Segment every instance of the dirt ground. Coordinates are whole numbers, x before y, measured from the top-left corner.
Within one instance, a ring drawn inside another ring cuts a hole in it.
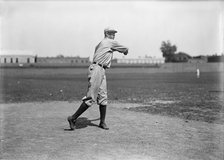
[[[1,144],[1,158],[5,160],[31,160],[59,160],[63,159],[70,160],[153,160],[223,160],[224,156],[224,124],[215,124],[203,122],[187,120],[176,118],[126,110],[125,108],[142,106],[143,104],[113,103],[108,106],[107,125],[111,128],[108,130],[103,130],[98,127],[99,119],[99,115],[98,106],[95,105],[88,109],[78,120],[76,131],[70,131],[67,121],[67,116],[72,114],[79,106],[80,102],[55,102],[48,102],[0,104],[1,134],[0,132]]]

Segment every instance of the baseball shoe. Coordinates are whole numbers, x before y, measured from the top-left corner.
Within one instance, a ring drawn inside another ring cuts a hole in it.
[[[76,129],[75,128],[75,123],[76,121],[72,119],[72,116],[69,116],[67,119],[69,123],[71,131],[72,130]]]
[[[110,130],[109,129],[105,123],[100,122],[99,127],[106,130]]]

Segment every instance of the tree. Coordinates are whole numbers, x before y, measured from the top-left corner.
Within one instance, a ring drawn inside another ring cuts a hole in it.
[[[168,40],[167,42],[163,41],[161,45],[160,49],[163,54],[163,57],[165,57],[165,62],[172,62],[174,56],[176,51],[177,51],[177,49],[176,45],[172,45],[170,41]]]

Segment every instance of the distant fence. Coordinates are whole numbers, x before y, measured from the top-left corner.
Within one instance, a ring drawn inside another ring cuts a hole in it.
[[[161,66],[159,70],[162,72],[196,72],[196,69],[198,69],[202,72],[223,72],[224,70],[224,64],[223,62],[221,63],[166,63],[162,65]]]
[[[0,64],[0,68],[15,68],[19,67],[24,68],[32,68],[30,67],[39,68],[88,68],[88,67],[91,63],[92,62],[80,63],[42,63],[38,62],[40,63],[23,63],[25,64],[10,63]],[[115,63],[111,65],[111,68],[159,68],[161,64],[160,65],[158,64],[119,64]]]
[[[77,64],[75,63],[31,63],[33,64],[29,63],[25,63],[23,64],[2,64],[1,63],[0,68],[87,68],[90,63]]]
[[[137,71],[149,73],[160,72],[194,72],[198,69],[202,72],[224,72],[224,62],[220,62],[222,63],[166,63],[158,65],[143,65],[138,64],[134,65],[122,65],[112,64],[111,69],[115,71],[116,70],[118,71],[122,69],[122,71],[126,72],[130,70],[130,72],[139,72]],[[0,68],[32,68],[88,68],[89,64],[77,64],[73,63],[67,64],[56,64],[38,63],[34,63],[32,64],[24,64],[20,65],[16,64],[2,64],[1,63]]]

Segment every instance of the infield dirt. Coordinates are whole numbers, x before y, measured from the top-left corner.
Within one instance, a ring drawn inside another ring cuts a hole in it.
[[[151,114],[140,112],[135,112],[125,109],[128,108],[142,106],[142,104],[134,103],[113,103],[108,106],[107,123],[110,128],[108,131],[98,128],[99,118],[99,114],[98,107],[95,105],[90,108],[78,119],[76,131],[68,131],[69,127],[66,118],[76,110],[80,103],[76,101],[70,102],[53,101],[55,102],[16,103],[0,104],[1,114],[1,142],[2,146],[1,148],[2,158],[6,160],[24,160],[28,159],[39,160],[53,159],[57,160],[61,159],[100,160],[127,160],[131,159],[146,160],[188,160],[192,159],[203,160],[222,160],[224,155],[223,151],[224,145],[224,128],[223,124],[216,124],[197,121],[186,120],[177,118]]]

